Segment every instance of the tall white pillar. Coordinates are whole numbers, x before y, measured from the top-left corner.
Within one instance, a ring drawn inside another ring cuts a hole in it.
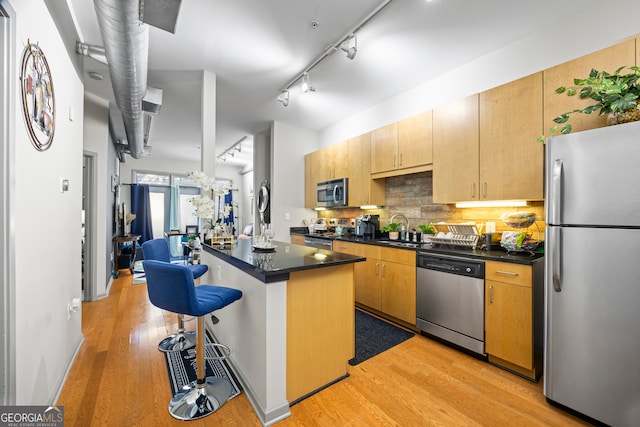
[[[216,156],[215,152],[216,138],[216,74],[205,70],[204,69],[202,77],[201,118],[202,139],[201,142],[201,170],[208,176],[212,178],[215,177],[215,165]]]

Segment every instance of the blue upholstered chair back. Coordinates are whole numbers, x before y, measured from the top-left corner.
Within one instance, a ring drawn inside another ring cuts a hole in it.
[[[148,293],[151,303],[162,309],[173,312],[194,315],[193,313],[199,311],[199,306],[197,301],[193,275],[189,268],[184,266],[166,263],[161,261],[145,260],[143,264],[147,282]]]
[[[143,255],[145,260],[152,260],[161,261],[169,263],[170,261],[170,253],[168,244],[166,240],[162,238],[155,238],[157,239],[148,240],[142,244]]]

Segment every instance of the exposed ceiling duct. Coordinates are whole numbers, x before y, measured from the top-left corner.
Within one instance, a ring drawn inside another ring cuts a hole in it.
[[[144,153],[144,115],[142,107],[142,103],[147,87],[148,44],[149,36],[148,26],[139,20],[139,2],[129,0],[93,0],[104,45],[104,50],[111,78],[116,105],[122,114],[129,154],[136,159],[142,157]]]

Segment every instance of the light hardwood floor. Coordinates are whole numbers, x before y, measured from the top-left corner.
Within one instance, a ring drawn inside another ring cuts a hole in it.
[[[349,367],[349,377],[291,407],[292,416],[280,422],[278,426],[576,426],[587,424],[546,403],[542,391],[542,384],[533,383],[422,336],[417,335],[403,343],[355,367]],[[102,300],[82,304],[84,342],[74,363],[57,404],[64,405],[66,426],[157,426],[186,425],[170,416],[166,408],[171,397],[164,356],[157,349],[157,342],[176,329],[176,316],[162,311],[149,303],[145,285],[132,285],[132,276],[123,271],[118,279],[114,280],[109,296]],[[230,401],[215,413],[200,420],[189,422],[189,426],[261,426],[244,393]]]

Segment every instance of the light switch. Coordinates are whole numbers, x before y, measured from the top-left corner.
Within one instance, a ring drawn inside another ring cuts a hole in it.
[[[291,213],[287,212],[285,214],[285,220],[290,220],[290,214]]]
[[[69,191],[70,185],[69,180],[65,178],[60,178],[60,192],[63,193]]]

